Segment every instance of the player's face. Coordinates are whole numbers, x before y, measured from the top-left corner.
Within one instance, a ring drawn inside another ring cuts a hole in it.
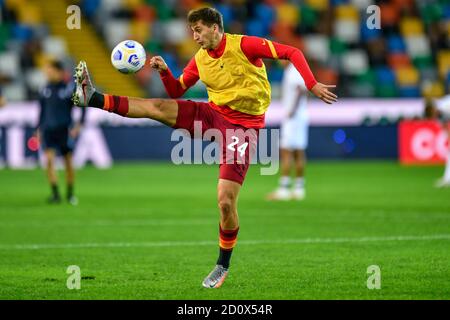
[[[190,26],[193,32],[193,37],[195,42],[197,42],[202,48],[203,49],[214,49],[213,44],[214,35],[217,29],[217,25],[211,25],[213,26],[209,27],[201,22],[202,21],[198,21]]]
[[[46,75],[48,80],[51,82],[56,82],[61,80],[62,76],[60,71],[48,64],[47,66],[46,64],[44,71]]]

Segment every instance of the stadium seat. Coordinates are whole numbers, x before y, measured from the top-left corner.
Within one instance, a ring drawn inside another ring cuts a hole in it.
[[[437,70],[436,70],[433,65],[432,67],[424,68],[420,70],[420,77],[422,82],[434,82],[438,80],[439,78],[439,76]]]
[[[106,22],[103,30],[106,42],[109,48],[113,48],[119,42],[127,39],[130,33],[130,26],[128,21],[121,19],[111,19]]]
[[[419,73],[416,68],[415,68],[411,66],[409,67],[403,67],[396,69],[396,76],[399,86],[415,86],[418,84],[419,80]]]
[[[156,13],[155,9],[149,6],[143,4],[135,8],[134,14],[137,20],[140,21],[146,21],[144,22],[150,23],[154,21],[156,16]]]
[[[345,55],[341,56],[342,67],[342,71],[346,74],[351,75],[357,75],[367,71],[369,64],[367,55],[365,51],[358,49],[354,50],[349,50]]]
[[[306,0],[306,4],[315,9],[321,11],[327,10],[329,7],[329,1],[327,0]]]
[[[187,32],[186,23],[184,19],[173,19],[163,24],[165,25],[163,26],[164,34],[164,41],[170,44],[177,44],[181,43],[185,40],[187,36],[191,36],[187,34]]]
[[[104,14],[109,15],[114,11],[116,11],[122,8],[123,5],[122,0],[101,0],[99,10]]]
[[[319,22],[318,21],[319,16],[317,11],[313,8],[306,5],[304,5],[299,8],[300,16],[300,22],[302,26],[307,28],[311,27],[315,27]]]
[[[334,35],[340,40],[347,43],[354,43],[358,42],[360,35],[360,30],[359,23],[354,21],[348,20],[337,20],[334,24],[334,28],[333,28],[335,33]]]
[[[366,11],[366,10],[369,6],[373,4],[373,1],[371,0],[350,0],[350,3],[361,11]]]
[[[46,79],[44,73],[43,75],[43,71],[37,68],[33,68],[33,69],[28,70],[25,75],[25,80],[28,86],[31,90],[35,92],[39,92],[45,85],[46,83]]]
[[[375,88],[372,84],[368,83],[361,83],[357,81],[352,81],[350,86],[349,87],[348,95],[349,95],[356,98],[360,98],[364,97],[373,96],[375,93]]]
[[[405,37],[405,39],[407,51],[410,57],[427,56],[431,54],[431,51],[428,39],[423,34],[421,35],[411,36]]]
[[[11,33],[13,38],[20,41],[28,41],[32,38],[33,34],[33,32],[32,28],[26,25],[18,24],[14,24],[12,27]]]
[[[395,26],[398,22],[400,14],[398,10],[394,5],[387,3],[382,3],[384,4],[380,4],[380,12],[382,12],[381,17],[381,24],[382,28]]]
[[[415,98],[420,97],[420,90],[418,86],[413,86],[409,87],[409,86],[407,87],[399,87],[399,93],[401,97],[408,98]]]
[[[269,30],[267,24],[262,21],[254,19],[250,20],[252,21],[247,22],[246,27],[245,33],[248,35],[266,38],[268,36]]]
[[[406,37],[411,36],[419,35],[419,36],[424,34],[424,28],[423,24],[421,20],[415,17],[406,17],[401,20],[400,24],[400,28],[402,35]]]
[[[346,52],[348,49],[347,50],[347,45],[342,41],[335,37],[331,37],[329,42],[330,46],[330,50],[333,55],[340,55]]]
[[[143,44],[145,40],[148,39],[150,32],[150,25],[148,22],[140,20],[135,20],[131,22],[130,29],[130,38],[131,38]]]
[[[388,84],[390,85],[386,84],[380,83],[382,84],[378,84],[375,88],[376,96],[382,98],[392,98],[397,96],[398,94],[398,90],[396,86],[394,85]]]
[[[438,52],[437,57],[439,74],[441,77],[442,78],[446,78],[448,73],[450,69],[450,50],[442,50]]]
[[[402,37],[398,35],[392,35],[387,38],[387,43],[388,51],[392,53],[402,53],[406,51],[406,46]]]
[[[64,39],[57,37],[51,36],[46,38],[45,38],[42,43],[44,53],[51,56],[58,57],[63,57],[67,55],[66,43]]]
[[[429,24],[433,22],[438,21],[444,16],[444,8],[438,3],[430,3],[420,6],[420,9],[421,7],[420,13],[423,20],[425,24]]]
[[[395,73],[389,67],[385,66],[383,67],[379,67],[375,69],[375,73],[376,79],[378,84],[395,85],[396,77],[395,78]]]
[[[100,5],[101,0],[83,0],[82,2],[81,0],[80,6],[82,11],[88,18],[92,18],[96,13]]]
[[[359,23],[360,19],[359,13],[357,9],[353,6],[348,4],[343,4],[345,5],[339,5],[335,7],[335,16],[337,20],[349,20],[354,21]]]
[[[7,84],[2,87],[2,93],[5,98],[9,101],[23,101],[27,98],[26,91],[25,85],[19,82],[14,82],[16,83]]]
[[[388,55],[387,60],[390,67],[394,69],[397,68],[411,65],[410,58],[407,54],[403,53],[394,53]]]
[[[330,84],[335,84],[337,85],[339,81],[337,72],[334,70],[330,68],[318,68],[315,73],[316,79],[320,82]]]
[[[39,7],[38,7],[34,4],[25,2],[25,3],[18,8],[18,21],[23,24],[30,25],[35,25],[41,23],[42,21],[41,13]]]
[[[442,82],[437,81],[433,82],[429,81],[431,82],[423,82],[421,86],[421,92],[424,97],[431,97],[436,98],[441,97],[445,95],[445,88]]]
[[[233,10],[231,6],[225,3],[218,3],[216,7],[218,11],[222,13],[224,26],[227,26],[235,19]],[[267,6],[265,6],[269,8],[271,7]]]
[[[1,24],[0,27],[0,52],[5,50],[6,48],[7,42],[10,38],[10,28],[9,24]]]
[[[286,3],[281,5],[276,8],[276,12],[277,20],[287,24],[289,25],[296,26],[299,22],[299,13],[298,9],[295,5]],[[262,21],[260,21],[266,23],[268,22]]]
[[[330,55],[330,48],[328,36],[317,34],[304,37],[304,41],[307,54],[312,57],[325,64],[328,60]]]
[[[122,0],[122,7],[129,8],[127,9],[134,10],[143,4],[144,1],[142,0]]]
[[[0,54],[0,74],[13,78],[13,79],[19,76],[20,74],[19,56],[14,52],[12,51],[7,51],[5,52]]]
[[[423,69],[430,68],[434,66],[433,57],[430,55],[426,56],[420,56],[413,58],[413,64],[416,68]]]

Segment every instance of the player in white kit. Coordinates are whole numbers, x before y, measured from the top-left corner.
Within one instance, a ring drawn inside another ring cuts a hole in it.
[[[293,65],[289,63],[285,70],[282,83],[282,104],[285,109],[285,118],[281,126],[281,139],[280,144],[281,166],[281,176],[279,180],[279,186],[275,191],[268,195],[268,200],[301,200],[305,198],[305,182],[304,173],[306,161],[305,149],[308,147],[308,134],[309,120],[307,108],[308,91],[304,81]],[[293,168],[295,172],[295,177],[293,182],[290,175]]]
[[[445,120],[450,118],[450,94],[440,99],[436,100],[436,106],[438,110]],[[450,146],[447,153],[447,157],[445,169],[443,177],[442,177],[436,182],[435,186],[439,188],[446,187],[450,187]],[[447,132],[449,138],[450,140],[450,129],[448,123],[445,123],[444,126]]]

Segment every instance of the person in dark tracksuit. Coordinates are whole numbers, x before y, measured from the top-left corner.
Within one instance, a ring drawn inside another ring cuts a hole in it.
[[[72,118],[72,110],[73,104],[71,100],[71,96],[74,89],[72,82],[68,83],[64,81],[64,69],[63,64],[59,61],[51,61],[45,67],[45,73],[49,82],[40,94],[40,105],[41,107],[38,126],[36,132],[37,137],[42,143],[46,157],[46,167],[48,180],[51,186],[52,193],[48,201],[51,203],[61,203],[61,197],[58,189],[57,178],[55,170],[55,160],[56,152],[59,152],[64,158],[66,173],[67,191],[66,196],[69,203],[73,205],[77,205],[78,201],[74,194],[74,185],[75,175],[72,160],[72,154],[74,147],[75,140],[78,136],[85,117],[85,109],[82,109],[82,114],[80,122],[74,124]]]

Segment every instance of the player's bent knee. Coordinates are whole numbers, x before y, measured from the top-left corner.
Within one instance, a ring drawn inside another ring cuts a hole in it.
[[[235,213],[233,212],[235,205],[235,203],[236,199],[231,192],[222,192],[219,194],[218,205],[220,210],[223,216],[224,215],[229,215]]]
[[[228,200],[220,200],[218,204],[220,210],[223,215],[227,215],[231,214],[232,210],[232,202]]]

